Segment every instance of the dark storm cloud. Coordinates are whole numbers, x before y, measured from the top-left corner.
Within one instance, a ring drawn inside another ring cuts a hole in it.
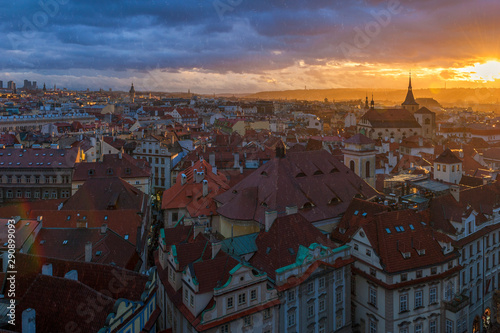
[[[356,0],[352,1],[326,0],[307,1],[303,0],[189,0],[185,1],[75,0],[8,1],[0,0],[0,54],[5,61],[0,62],[0,71],[39,71],[85,69],[101,71],[147,71],[152,68],[162,68],[171,72],[192,68],[215,73],[262,73],[268,70],[285,68],[301,60],[307,65],[318,65],[334,61],[369,62],[387,64],[398,63],[442,65],[456,59],[500,50],[496,14],[500,9],[500,3],[492,0],[467,1],[463,0],[400,0]],[[397,12],[390,12],[391,7],[397,6]]]

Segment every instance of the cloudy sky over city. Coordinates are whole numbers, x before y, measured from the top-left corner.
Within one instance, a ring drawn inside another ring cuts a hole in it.
[[[311,88],[405,88],[409,69],[413,71],[415,88],[450,87],[467,87],[481,85],[499,87],[500,69],[500,46],[498,18],[500,2],[496,0],[389,0],[340,1],[332,0],[187,0],[183,1],[75,0],[8,1],[0,0],[2,11],[0,15],[0,81],[15,80],[20,87],[24,79],[76,89],[128,89],[132,80],[138,90],[214,92],[228,92],[232,93]]]

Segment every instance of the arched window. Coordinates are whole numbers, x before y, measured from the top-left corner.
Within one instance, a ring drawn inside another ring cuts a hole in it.
[[[371,177],[370,174],[370,163],[368,160],[366,163],[366,171],[365,169],[366,178],[370,178]]]
[[[353,171],[355,171],[355,163],[352,159],[350,162],[350,169]]]

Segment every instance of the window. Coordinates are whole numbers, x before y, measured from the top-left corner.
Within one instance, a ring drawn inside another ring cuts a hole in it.
[[[448,333],[453,333],[453,323],[452,321],[447,319],[446,321],[445,332]]]
[[[319,311],[321,312],[325,310],[325,300],[323,299],[322,298],[319,302]]]
[[[189,293],[187,289],[185,289],[184,292],[184,300],[188,301],[189,297]]]
[[[340,269],[335,272],[335,278],[337,281],[337,283],[341,283],[343,279],[343,271]]]
[[[325,277],[321,277],[319,280],[319,288],[321,289],[325,287]]]
[[[22,198],[22,191],[21,190],[17,190],[16,193],[16,198]]]
[[[370,178],[370,163],[368,160],[366,163],[366,171],[365,169],[366,173],[366,178]]]
[[[354,173],[355,169],[355,163],[352,159],[350,162],[350,168]]]
[[[227,300],[227,308],[232,308],[233,306],[233,297],[229,297]]]
[[[473,250],[473,246],[471,245],[473,244],[469,245],[469,250],[470,256],[473,256],[474,255]]]
[[[52,191],[51,196],[52,199],[57,199],[57,191]]]
[[[40,198],[40,191],[35,191],[34,194],[34,198]]]
[[[338,288],[336,292],[336,302],[337,304],[342,302],[343,300],[343,288]]]
[[[374,288],[370,287],[369,290],[369,304],[373,305],[373,306],[377,307],[377,290]]]
[[[272,309],[268,308],[264,310],[264,314],[263,315],[264,319],[267,319],[271,317],[271,310]]]
[[[429,333],[437,333],[437,325],[435,320],[429,322]]]
[[[294,326],[295,324],[295,313],[292,313],[288,314],[288,327]]]
[[[312,318],[314,315],[314,304],[310,304],[309,306],[308,304],[307,312],[307,316],[308,318]]]
[[[250,298],[252,301],[257,299],[257,292],[254,288],[254,290],[251,290],[250,295],[251,293],[251,297]]]
[[[374,320],[370,319],[369,326],[369,332],[372,333],[377,333],[377,324]]]
[[[359,249],[358,245],[359,244],[354,244],[354,250],[358,251],[358,247]]]
[[[192,295],[190,295],[190,306],[193,307],[194,307],[194,296]]]
[[[415,327],[415,333],[422,333],[423,331],[423,324],[419,323],[420,324],[416,324]]]
[[[407,273],[403,273],[402,275],[401,273],[401,281],[407,281]]]
[[[446,172],[446,165],[443,164],[443,172]]]
[[[423,291],[421,290],[419,290],[415,292],[415,308],[418,308],[423,307]]]
[[[26,191],[25,194],[25,198],[31,198],[31,191]]]
[[[307,293],[312,293],[314,290],[314,282],[309,282],[307,286]]]
[[[366,254],[367,256],[371,256],[371,250],[370,249],[366,249]]]
[[[437,171],[440,171],[441,169],[441,165],[439,164],[437,164]]]
[[[417,270],[416,273],[416,278],[421,278],[422,276],[422,270]]]
[[[240,294],[238,296],[238,304],[240,305],[246,303],[246,294],[244,293]]]
[[[288,291],[288,301],[290,302],[295,300],[295,291]]]
[[[342,314],[337,314],[336,319],[336,329],[340,329],[343,325],[343,318]]]
[[[370,275],[371,275],[375,277],[376,277],[376,270],[374,268],[370,268]]]
[[[408,295],[406,294],[404,295],[400,295],[400,312],[403,312],[408,310]]]
[[[319,324],[319,328],[318,333],[325,333],[325,325],[323,324]]]
[[[437,303],[437,287],[433,287],[429,289],[429,304],[433,304]]]
[[[400,328],[399,333],[409,333],[409,331],[408,327],[402,327],[404,328]]]
[[[252,324],[252,316],[250,315],[245,317],[244,318],[244,326],[251,326]]]
[[[437,267],[432,267],[431,270],[431,275],[433,275],[437,274]]]
[[[452,165],[452,172],[455,172],[455,165]]]
[[[222,325],[220,331],[222,333],[229,333],[229,324],[224,324],[226,325]]]

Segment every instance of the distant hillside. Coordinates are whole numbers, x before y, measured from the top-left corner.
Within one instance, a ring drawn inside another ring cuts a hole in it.
[[[330,101],[363,100],[368,92],[370,100],[372,92],[376,102],[385,102],[398,104],[404,101],[407,91],[406,89],[392,90],[384,90],[380,89],[376,90],[358,89],[314,89],[310,90],[298,90],[276,91],[261,92],[247,95],[246,98],[269,99],[278,99],[316,100],[323,101],[326,97]],[[488,104],[494,109],[500,97],[500,89],[486,88],[473,89],[467,88],[450,88],[448,89],[418,89],[414,90],[414,94],[415,98],[433,98],[443,106],[476,106]]]

